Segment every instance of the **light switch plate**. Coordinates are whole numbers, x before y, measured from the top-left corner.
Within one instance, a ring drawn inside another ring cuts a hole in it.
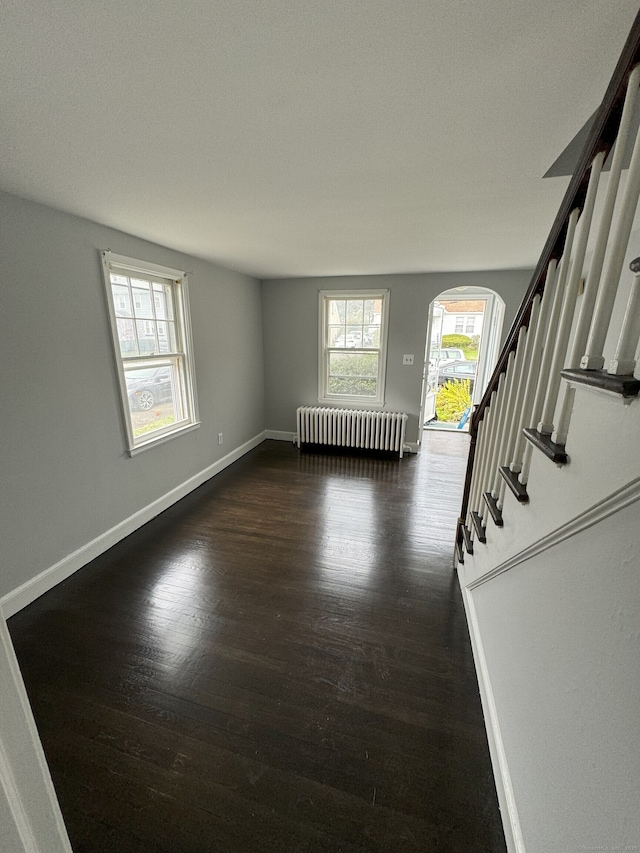
[[[413,365],[414,363],[414,355],[412,354],[404,354],[403,357],[403,365]]]

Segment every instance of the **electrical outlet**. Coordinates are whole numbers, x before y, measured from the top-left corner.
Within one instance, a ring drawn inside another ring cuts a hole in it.
[[[413,365],[414,363],[414,355],[412,354],[404,354],[403,357],[403,365]]]
[[[223,444],[223,434],[224,433],[220,432],[218,434],[218,444],[221,445]]]

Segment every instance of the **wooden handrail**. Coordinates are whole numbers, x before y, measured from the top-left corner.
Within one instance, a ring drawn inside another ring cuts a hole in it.
[[[565,240],[570,212],[577,207],[582,208],[586,194],[591,164],[596,155],[603,150],[607,157],[614,144],[621,118],[627,83],[632,70],[640,61],[640,11],[636,17],[609,84],[595,117],[575,170],[548,237],[526,293],[508,334],[495,368],[482,398],[470,420],[471,442],[460,519],[466,518],[472,477],[477,430],[493,392],[497,387],[500,374],[505,371],[510,352],[515,349],[521,327],[528,325],[531,308],[535,295],[544,291],[545,274],[550,261],[561,257]],[[457,541],[461,541],[460,524]]]

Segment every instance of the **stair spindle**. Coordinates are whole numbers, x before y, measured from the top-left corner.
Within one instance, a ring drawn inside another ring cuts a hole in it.
[[[491,439],[489,444],[485,470],[483,479],[482,494],[486,491],[490,492],[494,462],[496,455],[503,410],[504,404],[504,392],[506,377],[506,372],[501,372],[499,379],[494,407],[494,415],[492,420]],[[513,358],[512,352],[509,357]]]
[[[636,365],[636,353],[640,337],[640,256],[630,263],[630,270],[635,273],[623,321],[615,354],[608,370],[608,374],[619,375],[633,375]]]
[[[561,382],[561,371],[564,367],[572,324],[574,318],[579,286],[582,274],[599,181],[603,157],[602,152],[593,160],[583,212],[580,217],[574,257],[572,261],[561,311],[561,315],[550,370],[546,397],[540,422],[537,429],[540,434],[551,435],[554,430],[553,420]]]
[[[534,400],[540,364],[547,332],[550,311],[554,301],[557,283],[557,261],[553,260],[548,264],[544,291],[541,301],[539,318],[534,339],[532,356],[528,371],[519,422],[516,434],[515,446],[511,456],[510,469],[513,474],[520,474],[526,445],[526,441],[523,431],[525,424],[532,422],[532,416]]]
[[[600,370],[604,365],[603,351],[614,305],[621,273],[640,194],[640,129],[637,135],[621,204],[620,215],[614,227],[613,236],[609,246],[607,264],[597,296],[585,352],[580,363],[581,369]],[[640,66],[635,67],[630,78],[624,110],[632,109],[636,99],[640,77]],[[619,156],[621,170],[626,138],[622,138],[622,122],[616,145],[615,155]]]
[[[517,389],[522,369],[524,353],[526,346],[526,327],[522,326],[519,331],[517,343],[511,371],[509,378],[505,407],[501,428],[501,435],[495,468],[493,472],[492,494],[496,499],[501,510],[501,497],[504,497],[504,492],[501,493],[501,487],[504,482],[500,474],[500,467],[504,462],[506,455],[508,440],[512,422],[515,416],[515,401],[517,394]]]

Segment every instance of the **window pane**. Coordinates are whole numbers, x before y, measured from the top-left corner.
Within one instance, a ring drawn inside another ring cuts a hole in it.
[[[346,327],[345,347],[350,348],[362,347],[362,327],[350,325]]]
[[[154,281],[153,286],[154,300],[156,316],[159,319],[174,319],[173,305],[171,295],[171,290],[169,285],[165,285]]]
[[[175,352],[178,350],[176,338],[176,330],[174,322],[158,322],[158,337],[159,353]]]
[[[132,315],[130,296],[128,287],[120,284],[113,283],[114,276],[112,279],[112,295],[116,316],[117,317],[131,317]]]
[[[352,396],[375,397],[377,392],[378,361],[379,357],[377,352],[369,353],[329,353],[329,366],[328,389],[330,394],[342,394]]]
[[[382,321],[382,300],[378,299],[374,300],[366,300],[364,303],[364,323],[371,325],[380,325]]]
[[[164,428],[184,418],[180,403],[181,397],[178,364],[166,363],[159,366],[131,367],[125,366],[125,374],[126,386],[133,431],[135,437]]]
[[[363,315],[363,300],[348,300],[347,305],[347,315],[346,319],[348,324],[356,325],[360,325],[364,322]]]
[[[380,326],[373,326],[365,326],[363,336],[363,347],[370,348],[368,347],[377,348],[380,346]]]
[[[154,315],[151,302],[150,285],[148,282],[134,279],[132,277],[131,281],[134,306],[134,313],[136,317],[152,319]]]
[[[328,323],[331,325],[344,325],[346,320],[346,300],[336,300],[328,299]]]
[[[130,319],[118,319],[116,320],[120,350],[121,354],[125,357],[138,354],[137,344],[134,326],[134,321]]]
[[[328,335],[329,335],[328,344],[331,347],[344,347],[346,340],[346,331],[344,326],[331,325],[333,326],[329,326]]]
[[[139,355],[153,354],[157,351],[155,331],[155,323],[152,321],[136,320],[136,328],[138,336]]]

